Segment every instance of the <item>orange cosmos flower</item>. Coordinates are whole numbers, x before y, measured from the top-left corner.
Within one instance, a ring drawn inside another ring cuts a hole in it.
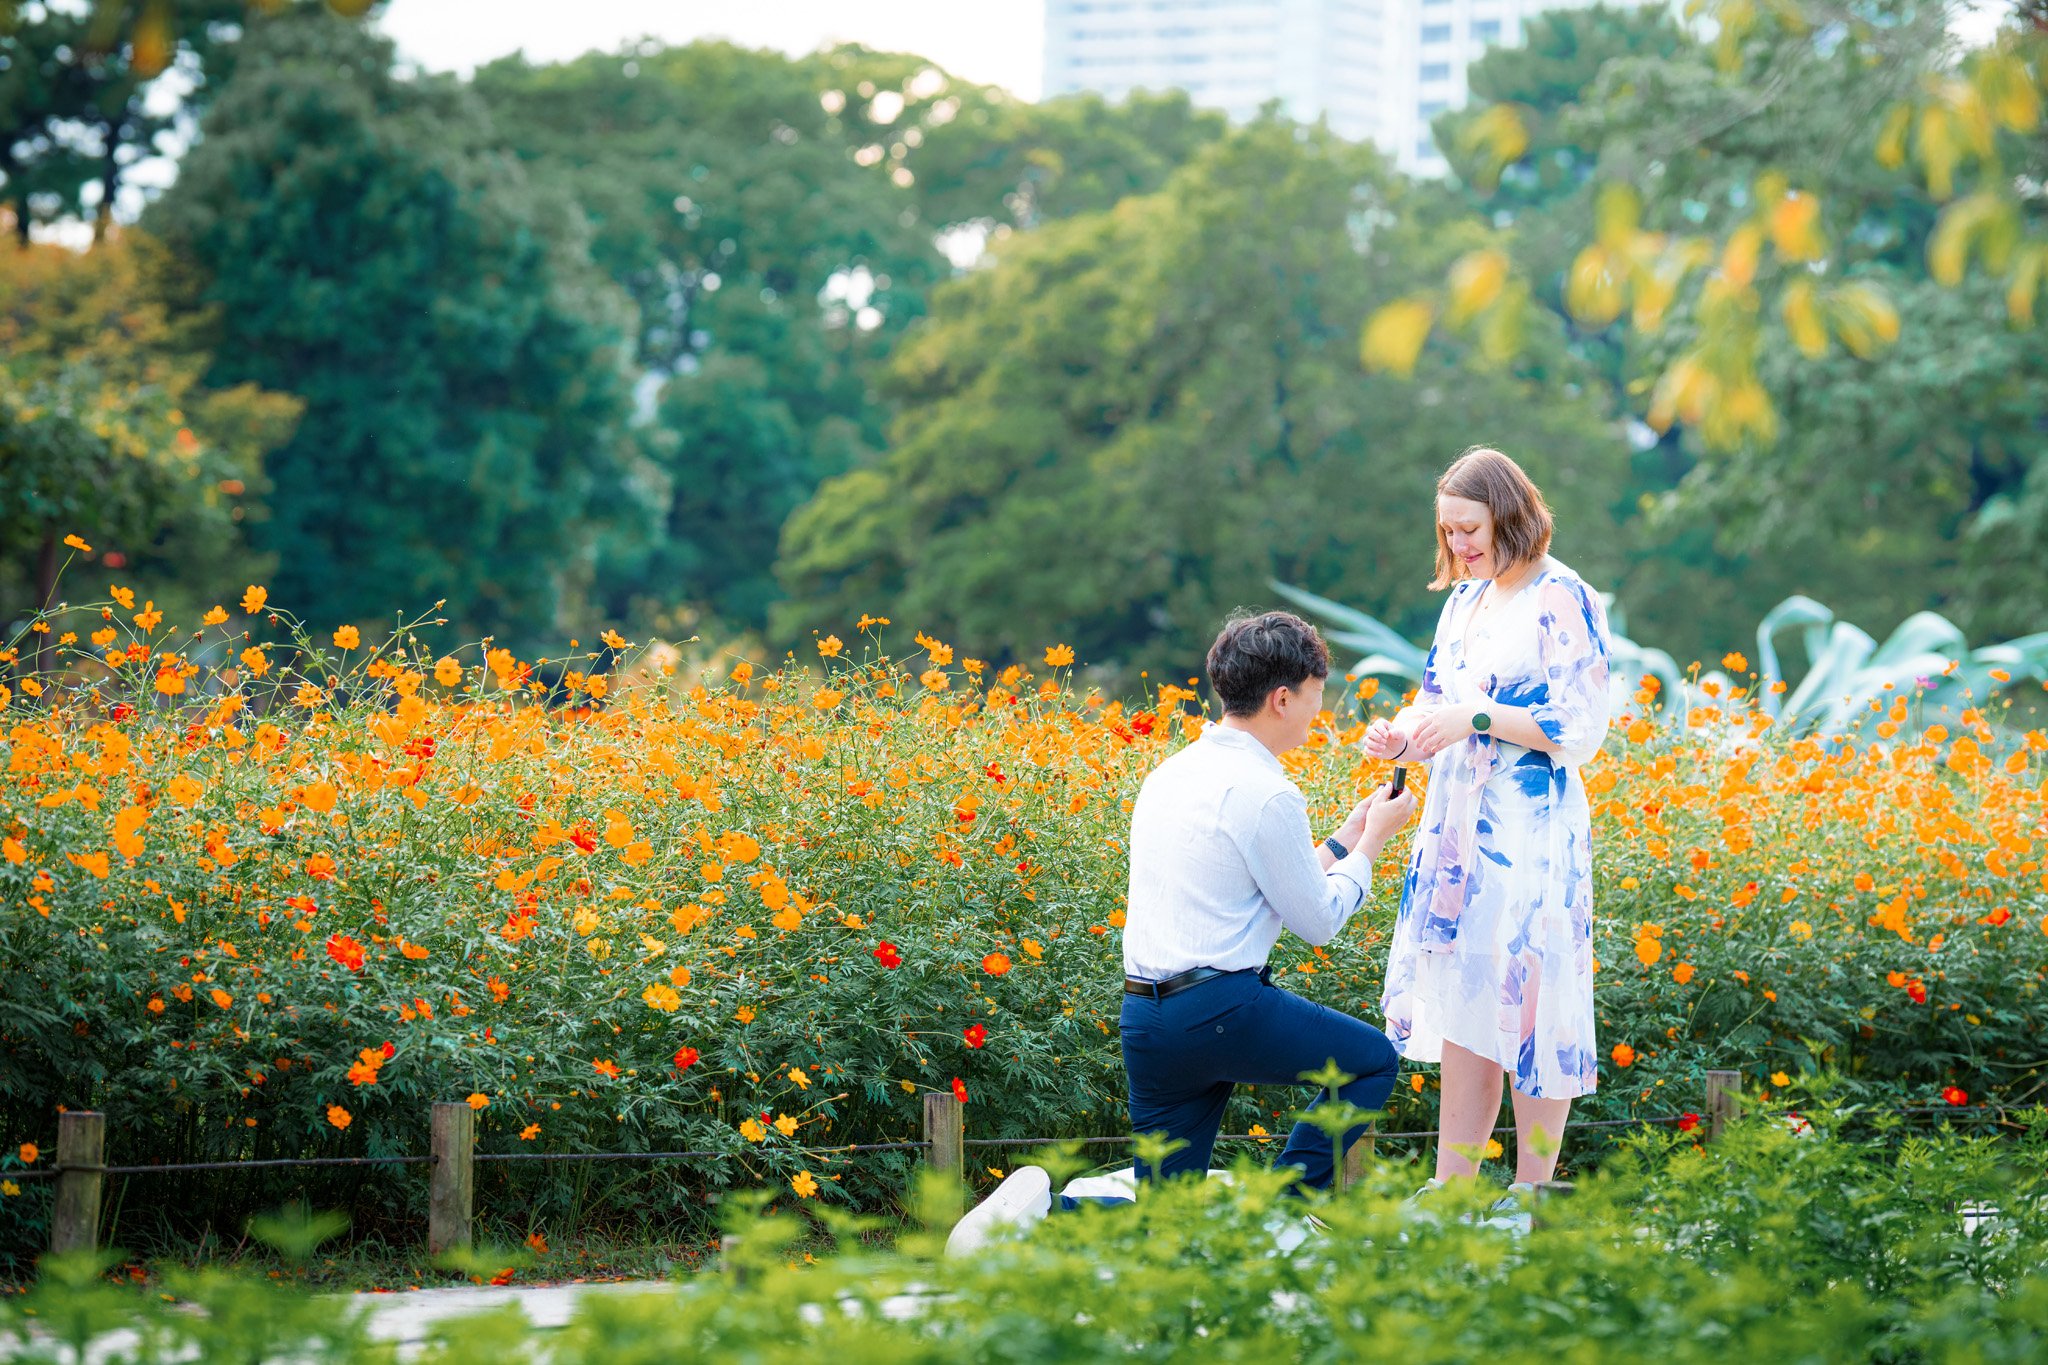
[[[533,1122],[522,1129],[519,1136],[523,1140],[529,1141],[538,1136],[541,1131],[541,1125]]]
[[[984,957],[981,964],[984,971],[991,976],[999,977],[1011,970],[1012,964],[1010,959],[1001,952],[992,952]]]
[[[90,553],[92,548],[88,543],[74,533],[64,538],[63,544],[70,548],[83,553]]]
[[[344,625],[336,629],[333,635],[333,641],[336,646],[346,651],[357,649],[360,645],[360,637],[358,629],[352,625]]]
[[[37,1144],[30,1142],[25,1142],[20,1145],[19,1154],[21,1162],[25,1165],[34,1165],[39,1159],[40,1153]]]
[[[472,1110],[479,1111],[488,1106],[490,1102],[488,1097],[481,1092],[473,1092],[467,1098],[466,1102]]]
[[[314,855],[308,859],[305,865],[305,871],[312,878],[325,881],[335,879],[336,865],[331,857],[323,853]]]
[[[338,1130],[346,1129],[352,1121],[352,1115],[344,1108],[337,1104],[327,1106],[326,1115],[327,1121]]]
[[[593,1060],[593,1069],[599,1074],[609,1079],[617,1079],[620,1074],[620,1069],[614,1061],[607,1059]]]
[[[240,605],[244,614],[253,615],[262,609],[267,601],[267,588],[250,584],[243,595]]]
[[[1064,644],[1060,644],[1048,648],[1044,656],[1045,662],[1048,666],[1056,668],[1070,666],[1074,661],[1075,655],[1071,647]]]
[[[328,956],[351,972],[360,972],[365,965],[366,951],[363,945],[347,936],[336,934],[328,939],[325,946]]]
[[[452,657],[444,657],[435,664],[434,675],[436,682],[445,687],[451,688],[461,684],[464,672],[462,665]]]
[[[1615,1065],[1625,1068],[1631,1066],[1636,1058],[1635,1050],[1629,1045],[1625,1043],[1615,1045],[1611,1052],[1611,1058]]]

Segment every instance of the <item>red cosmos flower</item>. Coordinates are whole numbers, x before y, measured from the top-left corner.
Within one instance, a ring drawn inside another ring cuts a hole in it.
[[[1005,774],[997,763],[992,761],[984,769],[984,774],[999,784],[1008,780]]]
[[[2011,912],[2009,908],[2001,906],[1995,909],[1980,919],[1979,923],[1985,924],[1995,927],[2002,926],[2011,919]]]
[[[1909,997],[1915,1004],[1924,1004],[1927,999],[1927,992],[1923,983],[1917,979],[1907,985],[1906,990]]]
[[[1967,1092],[1956,1086],[1948,1086],[1942,1090],[1941,1095],[1945,1102],[1953,1106],[1963,1106],[1967,1104],[1969,1099]]]
[[[1150,736],[1155,731],[1155,717],[1150,713],[1139,713],[1131,718],[1130,723],[1131,728],[1140,734]]]
[[[408,756],[425,759],[433,757],[436,750],[436,741],[430,736],[425,736],[414,740],[405,745],[403,751]]]
[[[592,832],[579,825],[576,829],[569,832],[569,841],[583,852],[588,853],[593,852],[596,845],[596,837]]]
[[[672,1060],[674,1068],[680,1072],[685,1071],[700,1060],[700,1055],[697,1049],[687,1046],[678,1048]]]
[[[118,703],[111,709],[111,719],[118,723],[132,718],[136,713],[135,708],[125,703]]]
[[[396,1049],[394,1043],[388,1040],[382,1044],[382,1054],[387,1060],[395,1056]]]
[[[963,1030],[963,1037],[969,1048],[980,1049],[985,1045],[987,1034],[985,1026],[980,1023],[976,1023]]]
[[[346,936],[337,934],[330,937],[326,943],[326,952],[330,958],[352,972],[361,971],[365,964],[366,952],[362,944]]]
[[[1691,1133],[1699,1127],[1702,1118],[1699,1114],[1691,1112],[1685,1112],[1678,1121],[1677,1126],[1682,1133]]]
[[[963,1104],[969,1101],[968,1089],[960,1078],[954,1077],[951,1083],[952,1092],[957,1101]]]
[[[894,970],[902,965],[902,958],[896,946],[888,941],[882,941],[871,953],[884,968]]]

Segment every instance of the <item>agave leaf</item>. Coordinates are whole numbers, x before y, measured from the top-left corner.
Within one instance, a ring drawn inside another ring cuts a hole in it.
[[[1837,620],[1826,632],[1825,641],[1812,656],[1812,664],[1804,678],[1784,704],[1782,716],[1798,730],[1832,727],[1845,714],[1839,701],[1855,688],[1856,675],[1877,645],[1868,633],[1849,623]]]
[[[1411,653],[1417,656],[1417,673],[1424,652],[1383,622],[1363,612],[1300,588],[1269,579],[1269,586],[1286,600],[1352,636],[1358,637],[1357,647],[1385,653],[1396,658],[1404,658]]]
[[[1831,610],[1810,598],[1796,594],[1786,599],[1766,614],[1756,630],[1761,701],[1767,713],[1775,717],[1780,714],[1777,684],[1784,680],[1775,641],[1780,631],[1794,627],[1804,627],[1806,632],[1804,642],[1809,661],[1818,659],[1825,644],[1825,630],[1835,619]]]

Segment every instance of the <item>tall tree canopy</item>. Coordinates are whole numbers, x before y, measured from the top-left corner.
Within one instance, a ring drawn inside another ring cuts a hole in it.
[[[885,445],[888,409],[876,390],[881,368],[906,327],[925,314],[930,289],[954,271],[938,241],[946,229],[999,233],[1154,188],[1196,147],[1220,134],[1222,118],[1193,111],[1183,95],[1144,97],[1117,107],[1092,98],[1033,105],[950,76],[919,57],[847,47],[799,59],[712,42],[673,48],[650,43],[548,67],[513,58],[481,67],[474,80],[501,134],[536,178],[571,195],[594,223],[593,257],[639,304],[638,360],[649,420],[640,431],[642,481],[658,505],[653,525],[607,545],[598,589],[614,614],[658,621],[679,603],[705,604],[732,625],[760,627],[779,592],[772,566],[784,520],[822,481],[869,461]]]
[[[1272,576],[1338,595],[1419,632],[1432,622],[1433,479],[1464,445],[1491,440],[1523,458],[1557,504],[1563,528],[1558,551],[1598,579],[1619,564],[1605,503],[1626,448],[1596,399],[1575,396],[1575,366],[1554,343],[1512,374],[1433,359],[1414,380],[1368,379],[1359,371],[1356,336],[1366,314],[1416,271],[1438,268],[1479,232],[1440,190],[1405,187],[1371,151],[1284,121],[1262,120],[1202,152],[1160,191],[1013,237],[994,266],[939,294],[931,321],[904,341],[892,369],[891,392],[902,408],[887,457],[825,484],[785,531],[783,569],[793,600],[779,618],[785,630],[840,627],[862,611],[885,611],[1022,657],[1054,639],[1075,645],[1087,659],[1196,663],[1222,613],[1269,599]]]
[[[460,626],[528,642],[549,638],[564,587],[587,573],[593,524],[626,506],[619,452],[630,307],[590,264],[585,223],[576,207],[535,184],[499,150],[485,109],[452,79],[400,79],[385,39],[322,13],[294,12],[255,26],[174,185],[146,220],[194,268],[190,304],[214,310],[217,382],[253,382],[302,397],[306,411],[294,439],[272,458],[269,519],[253,529],[257,544],[278,554],[275,594],[316,620],[371,620],[443,598]]]

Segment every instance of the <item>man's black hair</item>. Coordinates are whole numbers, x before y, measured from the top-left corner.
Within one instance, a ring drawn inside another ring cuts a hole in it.
[[[1244,717],[1257,714],[1276,687],[1298,688],[1309,678],[1327,679],[1329,671],[1329,650],[1315,629],[1301,618],[1287,612],[1275,611],[1231,619],[1216,638],[1207,655],[1207,675],[1228,716]]]

